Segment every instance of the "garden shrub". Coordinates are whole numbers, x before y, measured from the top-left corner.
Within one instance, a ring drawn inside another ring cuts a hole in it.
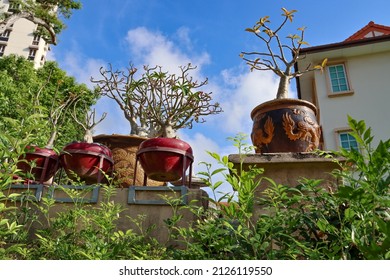
[[[349,117],[348,119],[353,135],[359,143],[360,150],[344,150],[334,153],[346,160],[338,163],[343,167],[340,171],[336,170],[333,175],[343,179],[343,184],[332,189],[325,189],[321,184],[321,180],[312,180],[302,179],[299,185],[294,187],[277,184],[270,178],[261,178],[270,182],[270,186],[259,199],[254,196],[254,192],[259,183],[255,178],[261,176],[262,170],[252,167],[244,171],[242,164],[236,169],[226,158],[210,152],[210,154],[222,167],[212,170],[210,164],[205,163],[207,171],[202,173],[206,184],[216,193],[223,181],[212,183],[213,176],[222,173],[225,181],[232,186],[236,194],[223,196],[220,200],[210,200],[219,208],[204,211],[194,208],[193,213],[200,212],[199,219],[192,227],[176,229],[184,241],[186,248],[175,253],[174,258],[193,259],[390,259],[390,199],[389,195],[390,177],[390,140],[380,141],[375,150],[372,146],[373,137],[370,128],[366,128],[364,121],[356,121]],[[242,143],[243,137],[239,136],[233,139],[243,159],[250,147]],[[254,222],[252,218],[253,204],[263,208],[262,214]],[[228,206],[220,203],[222,199],[227,199]]]

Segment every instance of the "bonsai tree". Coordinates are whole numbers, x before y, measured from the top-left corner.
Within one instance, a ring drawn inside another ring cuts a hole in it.
[[[327,61],[325,58],[320,65],[313,66],[309,65],[302,71],[298,71],[293,67],[300,58],[300,51],[303,46],[308,45],[304,40],[305,27],[298,28],[299,34],[288,35],[287,40],[289,44],[284,43],[279,34],[287,22],[292,22],[294,15],[297,11],[293,10],[289,11],[284,8],[282,8],[284,20],[273,30],[269,25],[270,23],[269,16],[262,17],[252,28],[248,28],[245,30],[252,33],[266,45],[266,51],[262,52],[255,51],[253,52],[241,52],[240,56],[244,59],[251,69],[251,71],[255,70],[266,71],[270,70],[280,77],[280,80],[276,97],[275,99],[288,98],[288,87],[292,79],[298,77],[307,72],[323,69]],[[287,55],[288,51],[292,55]]]
[[[74,110],[71,114],[71,115],[75,122],[81,126],[84,130],[84,134],[83,141],[87,143],[93,143],[93,129],[106,118],[107,114],[106,112],[103,113],[99,120],[96,120],[96,111],[94,108],[92,111],[88,112],[88,107],[85,108],[85,112],[86,111],[84,120],[82,121],[79,120],[77,115],[76,106],[74,106]]]
[[[207,79],[200,82],[196,81],[190,76],[190,72],[196,68],[189,64],[185,66],[180,66],[180,74],[173,74],[163,71],[161,66],[150,67],[144,65],[144,72],[137,78],[138,69],[131,65],[124,71],[118,70],[113,70],[111,64],[108,69],[100,68],[102,79],[91,79],[92,82],[97,84],[99,90],[102,96],[115,100],[124,114],[125,118],[129,121],[131,129],[131,134],[147,137],[156,137],[160,136],[170,138],[176,138],[178,129],[186,127],[191,128],[194,121],[200,123],[204,122],[204,116],[220,113],[222,110],[218,103],[212,103],[212,95],[199,89],[207,83]]]
[[[56,119],[54,115],[59,113],[64,103],[76,100],[80,100],[79,105],[84,104],[92,107],[99,95],[84,84],[77,83],[74,77],[70,76],[58,66],[56,62],[50,61],[46,62],[41,68],[35,69],[32,62],[21,56],[10,55],[0,58],[0,79],[2,86],[0,93],[0,115],[23,122],[25,118],[35,115],[41,116],[39,121],[41,124],[46,123],[44,127],[37,125],[34,134],[34,141],[29,142],[42,147],[46,146],[52,130],[49,118]],[[72,118],[70,114],[71,110],[63,109],[57,122],[58,131],[55,136],[55,148],[60,149],[66,144],[76,139],[82,139],[83,134],[78,125],[72,121],[66,121]],[[79,106],[77,109],[77,113],[80,119],[84,114],[84,108]],[[9,127],[7,123],[3,123],[6,132]],[[18,137],[26,138],[23,134]],[[53,115],[54,111],[58,112]]]
[[[80,125],[84,130],[84,138],[82,142],[75,141],[68,144],[64,147],[60,157],[61,164],[69,178],[73,180],[79,179],[86,182],[87,184],[100,183],[103,178],[103,174],[104,174],[112,170],[113,165],[112,154],[111,150],[107,147],[101,144],[93,142],[92,132],[94,127],[105,119],[107,113],[103,113],[100,119],[96,121],[96,113],[95,109],[89,112],[86,105],[84,121],[79,120],[77,114],[75,102],[74,112],[71,114],[76,123]]]
[[[50,71],[47,81],[40,87],[37,93],[34,98],[35,106],[42,115],[46,115],[47,124],[48,126],[49,136],[46,143],[45,148],[49,149],[53,149],[55,140],[56,140],[59,128],[64,120],[64,116],[68,108],[76,101],[82,96],[82,93],[70,93],[66,95],[61,94],[59,89],[61,82],[57,83],[55,91],[52,98],[52,103],[49,109],[45,107],[40,105],[40,96],[44,88],[46,88],[48,85],[52,75],[53,75],[53,71]]]
[[[59,122],[63,116],[66,110],[68,109],[69,105],[73,103],[77,97],[78,96],[73,96],[75,97],[64,100],[58,105],[54,103],[51,109],[48,114],[48,122],[50,133],[47,143],[45,147],[49,149],[53,149],[55,140],[57,136],[59,124],[61,124]]]
[[[25,151],[19,158],[17,165],[21,170],[23,175],[29,177],[28,173],[32,173],[34,180],[39,180],[40,184],[45,182],[51,184],[54,176],[58,169],[58,154],[54,149],[54,145],[61,123],[64,119],[63,117],[66,111],[73,102],[80,97],[76,94],[63,99],[58,97],[58,91],[55,92],[53,98],[51,107],[47,108],[40,105],[39,98],[41,91],[46,85],[43,85],[35,97],[35,106],[32,108],[37,108],[38,111],[37,115],[41,117],[49,133],[42,133],[41,139],[46,143],[44,147],[39,146],[34,144],[30,144],[25,147]],[[37,133],[41,133],[38,130]]]

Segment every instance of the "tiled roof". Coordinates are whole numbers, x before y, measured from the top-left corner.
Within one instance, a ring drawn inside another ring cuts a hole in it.
[[[372,21],[371,20],[368,24],[345,40],[344,41],[344,42],[357,40],[367,38],[375,37],[379,36],[388,35],[390,34],[390,27],[388,26],[381,25],[377,24]]]

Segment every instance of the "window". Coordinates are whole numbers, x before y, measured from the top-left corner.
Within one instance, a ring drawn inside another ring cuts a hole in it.
[[[334,65],[328,66],[328,70],[331,88],[331,92],[335,93],[342,92],[350,91],[348,83],[344,64],[336,64],[338,65]]]
[[[5,30],[0,36],[0,40],[3,41],[8,41],[11,31],[9,30]]]
[[[3,56],[4,54],[5,49],[5,45],[0,45],[0,56]]]
[[[34,49],[30,49],[29,53],[28,60],[34,60],[35,59],[36,51],[38,50]]]
[[[340,132],[338,133],[339,137],[339,142],[341,147],[347,150],[349,150],[353,149],[358,150],[358,144],[354,136],[353,136],[348,132]]]
[[[8,9],[8,11],[13,13],[14,12],[19,12],[20,10],[20,4],[16,3],[12,1],[10,1]]]
[[[33,40],[32,45],[38,45],[39,44],[40,36],[41,35],[35,34]]]

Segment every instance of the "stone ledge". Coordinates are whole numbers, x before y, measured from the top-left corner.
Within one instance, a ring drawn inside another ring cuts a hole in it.
[[[326,153],[323,155],[319,155],[314,153],[308,152],[304,152],[302,153],[274,153],[252,154],[248,154],[244,155],[243,160],[243,164],[258,164],[265,163],[269,164],[276,163],[295,163],[300,162],[300,163],[323,162],[333,162],[336,160],[341,162],[344,161],[344,158],[335,156],[333,153]],[[240,157],[243,157],[238,154],[233,154],[229,155],[229,161],[235,164],[239,164],[241,161]]]
[[[139,227],[130,221],[128,217],[136,218],[141,215],[146,217],[143,223],[144,229],[156,226],[156,230],[149,234],[161,242],[167,242],[169,239],[169,231],[165,223],[167,219],[171,218],[174,213],[173,206],[179,206],[191,203],[200,207],[208,208],[208,195],[203,189],[191,189],[185,186],[177,186],[173,187],[163,186],[156,187],[152,186],[130,186],[126,188],[116,188],[114,194],[110,196],[109,201],[122,205],[122,210],[120,216],[116,222],[117,226],[117,230],[125,231],[131,229],[138,231]],[[61,186],[67,189],[80,192],[79,198],[75,199],[70,199],[63,189],[58,187],[39,185],[10,185],[6,193],[10,195],[14,193],[25,194],[30,201],[35,201],[37,204],[42,203],[42,197],[54,198],[55,202],[49,209],[49,216],[54,217],[61,212],[72,208],[77,203],[81,207],[88,209],[99,209],[100,204],[107,201],[102,189],[99,185],[79,186]],[[182,219],[177,226],[185,227],[200,218],[185,207],[179,207],[177,214],[182,215]],[[38,211],[38,218],[41,223],[34,223],[30,229],[30,237],[33,238],[35,231],[48,225],[46,219],[42,212]],[[6,201],[9,205],[16,206],[23,202],[15,197]],[[164,200],[174,199],[169,203]],[[31,206],[34,210],[37,207],[32,204]]]

